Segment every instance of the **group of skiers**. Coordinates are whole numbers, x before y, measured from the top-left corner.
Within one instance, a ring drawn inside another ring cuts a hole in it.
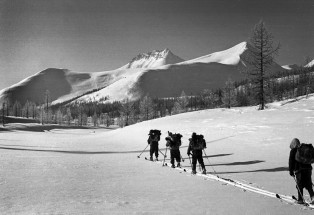
[[[291,141],[290,147],[291,149],[289,159],[289,171],[290,175],[295,179],[298,196],[297,203],[301,204],[305,204],[305,200],[303,196],[303,190],[304,188],[308,190],[311,200],[310,204],[314,204],[314,195],[312,179],[311,177],[312,173],[312,168],[311,163],[314,163],[314,149],[312,144],[308,144],[300,143],[299,139],[295,138]],[[189,143],[187,151],[187,155],[190,157],[192,154],[192,174],[196,174],[196,165],[198,161],[202,169],[202,173],[206,175],[206,170],[203,159],[203,152],[206,147],[206,142],[203,135],[197,135],[194,131],[189,139]],[[183,158],[182,157],[180,151],[181,141],[182,135],[178,133],[173,134],[173,133],[168,131],[168,136],[165,138],[166,142],[166,153],[164,156],[164,160],[166,157],[168,147],[170,150],[170,157],[171,167],[175,169],[175,160],[177,164],[177,167],[181,167],[180,163]],[[160,142],[161,130],[150,130],[149,135],[148,141],[147,141],[150,146],[150,160],[153,161],[153,157],[154,153],[157,161],[158,157],[160,151],[158,145],[159,140]]]
[[[202,169],[202,173],[206,175],[206,170],[203,159],[203,151],[206,147],[206,142],[203,135],[197,135],[194,131],[189,141],[189,145],[187,150],[187,154],[189,157],[192,156],[192,174],[196,174],[196,165],[198,161]],[[182,157],[180,151],[181,141],[182,135],[178,133],[173,133],[168,131],[168,135],[165,139],[166,141],[166,147],[170,149],[170,159],[171,167],[175,169],[175,160],[177,163],[177,167],[181,167],[180,161],[181,163]],[[158,143],[160,139],[161,131],[159,130],[150,130],[149,137],[147,141],[150,146],[150,160],[153,161],[153,157],[154,153],[157,161],[158,157],[160,151],[158,147]],[[163,156],[166,157],[166,155]]]

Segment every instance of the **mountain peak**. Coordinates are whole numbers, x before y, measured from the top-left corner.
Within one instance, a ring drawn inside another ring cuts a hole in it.
[[[173,64],[178,63],[184,61],[184,60],[179,57],[175,55],[167,48],[166,48],[161,51],[157,50],[153,50],[153,51],[147,53],[143,53],[139,54],[130,61],[131,62],[126,65],[126,68],[153,68],[169,64]]]

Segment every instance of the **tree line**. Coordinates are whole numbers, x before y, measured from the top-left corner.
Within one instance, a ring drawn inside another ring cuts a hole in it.
[[[43,100],[44,102],[40,105],[28,101],[23,105],[16,101],[14,103],[4,102],[2,106],[2,115],[37,119],[40,123],[45,124],[53,123],[62,125],[91,126],[109,126],[115,124],[122,127],[143,121],[193,111],[223,107],[228,108],[246,106],[260,105],[260,97],[256,96],[257,86],[248,79],[237,82],[228,79],[223,88],[217,89],[205,89],[201,92],[197,94],[186,94],[183,90],[180,96],[167,98],[151,98],[148,94],[139,100],[133,101],[127,99],[123,101],[117,101],[110,103],[104,103],[96,101],[80,102],[73,102],[69,104],[55,105],[51,105],[48,92],[44,93]],[[314,67],[307,68],[303,67],[289,71],[274,74],[264,79],[264,102],[270,102],[293,98],[314,93]]]

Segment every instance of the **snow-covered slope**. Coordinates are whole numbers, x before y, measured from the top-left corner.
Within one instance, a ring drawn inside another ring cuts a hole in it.
[[[102,88],[109,85],[121,77],[114,76],[114,71],[102,72],[87,72],[83,73],[71,71],[65,69],[61,69],[49,68],[21,81],[18,83],[8,88],[4,89],[0,92],[0,102],[8,99],[11,104],[18,100],[22,105],[28,100],[34,102],[38,105],[43,103],[45,93],[48,89],[49,93],[49,100],[53,103],[57,103],[67,101],[72,99]]]
[[[165,67],[152,69],[131,69],[124,73],[122,78],[109,86],[98,91],[84,96],[76,100],[77,102],[90,101],[98,101],[102,98],[106,97],[110,99],[109,101],[122,100],[127,98],[131,100],[137,99],[143,96],[148,95],[152,97],[172,97],[179,96],[183,90],[188,94],[196,94],[205,89],[212,89],[222,87],[229,78],[233,80],[241,80],[245,75],[239,72],[236,66],[213,63],[208,64],[204,63],[196,63],[194,64],[170,65]]]
[[[291,70],[293,69],[289,66],[291,65],[284,65],[281,67],[287,70]]]
[[[314,59],[306,65],[304,66],[306,67],[310,67],[314,66]]]
[[[301,67],[295,64],[291,64],[289,65],[285,65],[281,67],[287,70],[291,70],[300,68]]]
[[[299,138],[301,142],[313,143],[314,107],[314,98],[312,94],[308,99],[302,98],[269,104],[266,110],[258,111],[256,107],[248,107],[228,109],[212,109],[181,114],[140,123],[120,129],[108,131],[101,129],[53,129],[48,126],[34,125],[22,125],[28,129],[17,132],[1,131],[0,162],[1,213],[6,214],[198,214],[238,215],[251,214],[301,215],[314,213],[304,207],[287,204],[277,199],[272,198],[212,180],[204,180],[200,177],[195,177],[185,172],[180,172],[153,162],[144,161],[144,157],[149,157],[149,148],[143,152],[140,159],[136,158],[147,145],[148,133],[150,129],[159,129],[162,133],[159,148],[165,153],[165,138],[168,131],[179,133],[183,135],[180,151],[185,161],[181,163],[184,168],[191,168],[187,154],[188,139],[194,131],[205,136],[207,144],[205,162],[207,171],[221,177],[239,181],[264,190],[287,195],[297,195],[295,182],[288,172],[289,145],[292,138]],[[46,132],[36,132],[36,127],[45,128]],[[13,129],[16,125],[7,125],[6,129]],[[308,192],[304,191],[305,198],[309,199]],[[165,161],[169,162],[169,150]],[[159,158],[164,158],[160,153]]]
[[[79,98],[78,101],[97,100],[104,97],[108,97],[112,100],[121,100],[127,98],[131,99],[136,99],[148,94],[153,97],[172,97],[180,95],[183,90],[188,94],[196,94],[205,89],[211,89],[223,87],[228,77],[235,81],[239,81],[246,75],[240,72],[244,65],[241,60],[241,56],[246,53],[248,43],[244,42],[224,51],[218,52],[195,59],[174,64],[170,64],[154,68],[146,68],[131,69],[123,73],[124,78],[97,92]],[[271,69],[274,71],[285,71],[282,67],[275,63]]]
[[[217,52],[207,55],[195,59],[189,60],[178,64],[182,64],[201,63],[210,63],[214,62],[223,64],[232,65],[238,65],[240,61],[240,57],[247,49],[247,43],[245,42],[241,42],[235,46],[223,51]]]
[[[169,97],[178,96],[183,91],[189,94],[193,93],[194,94],[198,93],[205,89],[222,87],[227,79],[230,78],[236,81],[241,79],[245,76],[239,72],[239,67],[240,57],[246,49],[246,42],[243,42],[225,51],[218,52],[195,59],[172,64],[164,63],[157,67],[151,66],[161,62],[164,58],[161,58],[161,61],[155,61],[156,57],[151,57],[147,54],[140,55],[125,66],[121,68],[122,70],[129,67],[135,67],[139,69],[131,69],[124,73],[124,79],[116,82],[109,87],[103,89],[97,92],[81,97],[76,101],[97,100],[104,97],[108,97],[112,100],[119,100],[127,98],[132,99],[139,98],[147,94],[153,97]],[[163,53],[162,56],[175,56],[167,49],[159,53]],[[149,68],[145,69],[145,65],[149,65]],[[154,61],[149,61],[149,59],[154,59]],[[155,64],[149,64],[150,62]]]
[[[18,101],[23,104],[28,100],[41,104],[43,100],[44,91],[49,90],[50,94],[50,98],[53,104],[63,103],[74,101],[104,100],[110,98],[106,101],[119,101],[127,98],[131,100],[137,99],[148,94],[152,97],[171,97],[180,95],[183,90],[188,94],[197,94],[206,89],[211,89],[223,87],[228,78],[237,81],[241,80],[245,75],[239,72],[244,65],[241,61],[241,56],[246,53],[247,47],[246,41],[224,51],[217,52],[195,59],[182,62],[182,59],[173,54],[168,48],[162,51],[156,51],[146,54],[141,54],[134,58],[131,62],[116,70],[100,72],[88,72],[82,73],[60,69],[47,69],[17,84],[2,91],[0,95],[0,102],[9,99],[11,103]],[[284,69],[277,64],[273,64],[272,70],[280,71]]]
[[[147,53],[143,53],[138,55],[134,58],[126,65],[120,68],[121,69],[144,68],[153,68],[158,67],[169,64],[173,64],[178,63],[184,61],[184,60],[179,57],[175,55],[168,49],[164,49],[163,51],[154,50],[154,51]]]

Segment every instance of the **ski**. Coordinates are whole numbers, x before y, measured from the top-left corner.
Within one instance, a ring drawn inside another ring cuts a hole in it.
[[[145,160],[153,162],[161,162],[161,161],[154,159],[156,160],[150,160],[149,158],[145,157]]]
[[[252,186],[239,181],[227,178],[225,178],[212,174],[208,173],[204,174],[197,172],[196,174],[192,174],[192,170],[183,168],[181,167],[176,167],[171,169],[179,170],[181,172],[183,171],[189,173],[194,176],[199,176],[208,179],[215,180],[221,182],[225,184],[234,186],[244,190],[244,191],[248,191],[260,194],[266,196],[278,199],[283,202],[285,202],[291,204],[301,206],[299,205],[301,204],[296,203],[295,198],[294,196],[289,196],[276,193]],[[314,205],[310,204],[307,201],[305,205],[300,205],[303,206],[309,209],[314,209]],[[165,166],[167,166],[171,168],[171,165],[168,165],[168,163],[165,163]]]
[[[314,209],[314,205],[308,202],[306,202],[302,204],[298,203],[297,201],[298,201],[296,197],[293,195],[292,194],[292,198],[295,202],[295,204],[302,205],[308,207],[312,209]]]
[[[165,162],[165,166],[167,166],[172,169],[175,169],[181,171],[187,172],[188,171],[184,168],[175,166],[176,167],[172,167],[170,163]]]

